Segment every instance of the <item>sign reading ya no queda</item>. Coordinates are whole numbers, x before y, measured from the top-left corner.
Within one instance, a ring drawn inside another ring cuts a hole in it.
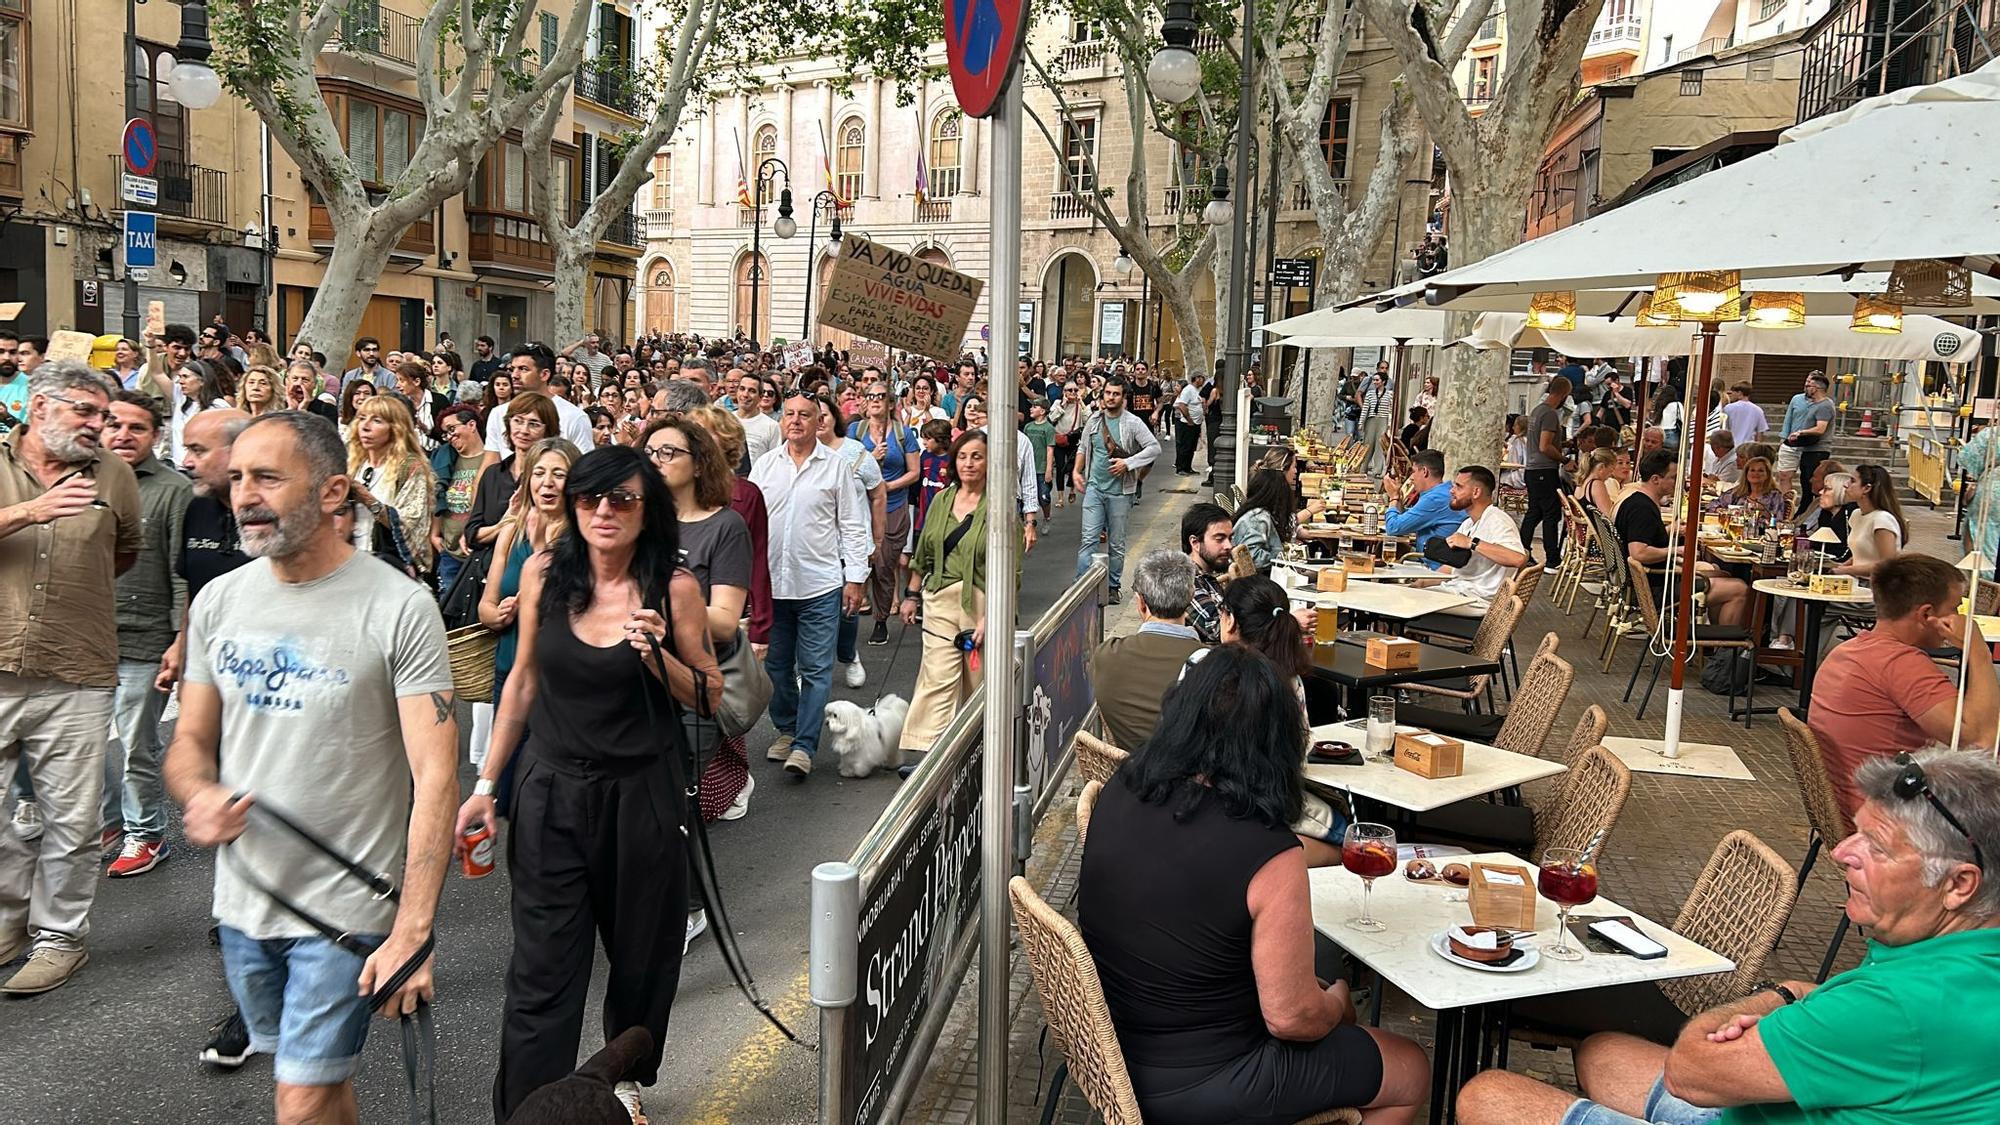
[[[962,351],[965,334],[983,285],[981,280],[859,236],[844,233],[841,248],[817,322],[945,363],[957,358]]]

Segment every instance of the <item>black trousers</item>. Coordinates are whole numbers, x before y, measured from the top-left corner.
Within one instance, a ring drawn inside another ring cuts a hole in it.
[[[569,1074],[575,1069],[596,943],[601,939],[609,959],[603,1030],[606,1041],[637,1024],[649,1028],[655,1050],[632,1077],[645,1086],[655,1082],[680,972],[688,900],[684,800],[673,785],[663,757],[624,767],[581,761],[530,748],[517,783],[514,817],[508,843],[514,947],[507,973],[499,1068],[494,1085],[494,1120],[503,1123],[534,1090]]]
[[[1174,423],[1176,446],[1176,471],[1180,473],[1193,473],[1192,462],[1203,432],[1200,424],[1181,421],[1177,418]]]
[[[1528,500],[1520,531],[1525,549],[1532,552],[1534,531],[1538,522],[1542,525],[1545,552],[1541,558],[1543,566],[1556,566],[1560,560],[1561,536],[1563,528],[1562,509],[1558,494],[1562,486],[1559,468],[1525,470],[1525,481]]]

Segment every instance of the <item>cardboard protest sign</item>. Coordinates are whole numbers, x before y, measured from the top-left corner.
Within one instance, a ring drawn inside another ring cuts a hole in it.
[[[970,319],[984,284],[981,280],[853,234],[845,234],[818,319],[822,324],[942,361],[954,360],[960,353]]]

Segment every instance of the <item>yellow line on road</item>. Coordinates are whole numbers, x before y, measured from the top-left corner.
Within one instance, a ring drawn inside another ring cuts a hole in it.
[[[685,1120],[690,1125],[727,1125],[750,1092],[778,1069],[787,1052],[800,1050],[761,1017],[758,1028],[725,1057],[709,1087],[701,1096]],[[802,971],[772,1008],[778,1018],[800,1035],[815,1036],[817,1020],[806,1020],[815,1011],[810,1001],[809,974]],[[809,1095],[817,1100],[817,1077]]]

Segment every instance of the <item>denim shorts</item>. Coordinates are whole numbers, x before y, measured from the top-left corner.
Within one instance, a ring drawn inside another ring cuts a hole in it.
[[[356,1074],[372,1013],[365,997],[356,994],[364,959],[322,937],[254,939],[224,925],[220,934],[226,977],[256,1051],[275,1055],[275,1080],[285,1085],[322,1086],[344,1083]],[[386,935],[358,937],[372,948],[380,945]]]
[[[1666,1091],[1663,1074],[1654,1084],[1645,1102],[1643,1118],[1635,1118],[1581,1098],[1569,1106],[1559,1125],[1710,1125],[1722,1116],[1723,1109],[1697,1107]]]

